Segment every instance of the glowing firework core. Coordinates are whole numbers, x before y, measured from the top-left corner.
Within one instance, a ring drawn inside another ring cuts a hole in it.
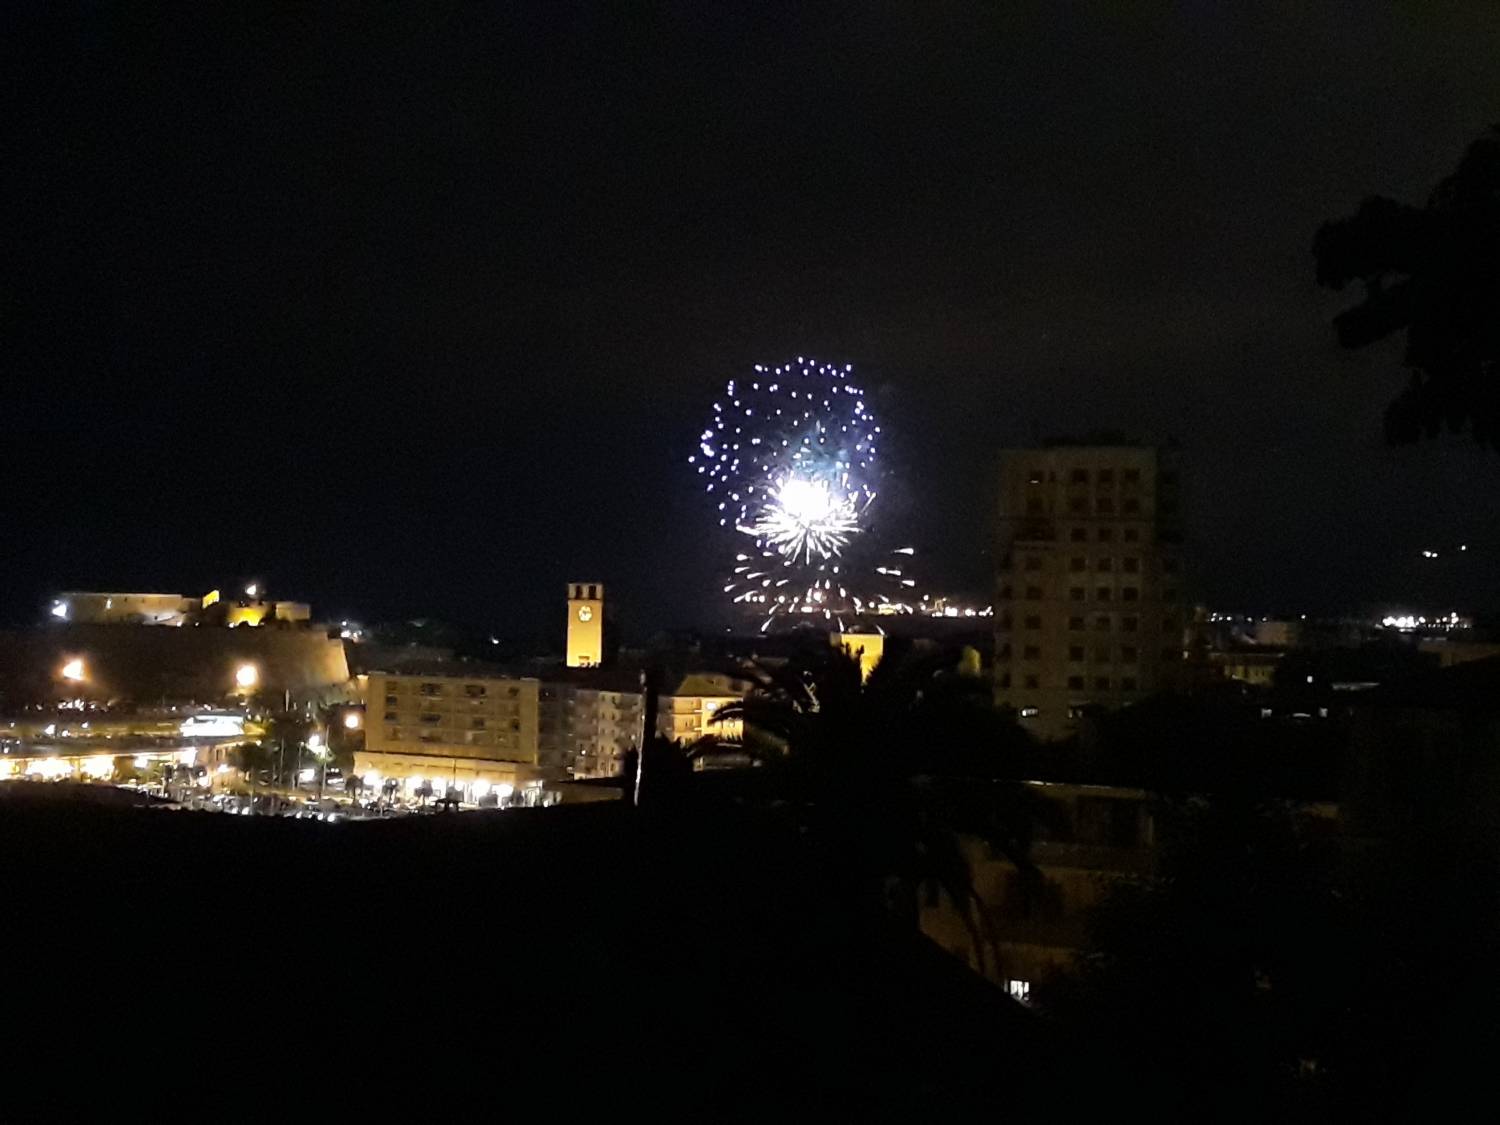
[[[836,500],[826,483],[789,476],[774,490],[771,501],[762,512],[755,526],[741,530],[770,544],[784,558],[811,562],[814,556],[825,558],[837,555],[859,529],[857,512],[852,496]]]

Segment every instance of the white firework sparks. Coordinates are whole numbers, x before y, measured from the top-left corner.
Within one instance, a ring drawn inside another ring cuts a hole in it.
[[[782,481],[752,527],[739,529],[770,545],[785,558],[810,563],[816,558],[824,559],[839,555],[850,540],[860,529],[856,495],[835,496],[828,483],[793,476]]]
[[[877,449],[881,434],[849,365],[837,366],[801,358],[771,369],[757,364],[748,380],[729,381],[724,398],[714,404],[711,424],[701,433],[698,451],[690,458],[717,507],[719,525],[742,536],[724,592],[736,603],[765,615],[764,627],[781,614],[815,614],[831,621],[901,605],[902,584],[889,568],[872,566],[866,557],[881,550],[866,535],[878,478]],[[872,588],[890,587],[895,598]]]

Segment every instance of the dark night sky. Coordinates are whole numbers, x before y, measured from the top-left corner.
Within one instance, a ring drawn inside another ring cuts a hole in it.
[[[550,2],[519,12],[334,4],[148,14],[146,5],[7,5],[3,167],[4,275],[0,522],[4,617],[24,617],[56,587],[198,589],[250,573],[332,612],[459,615],[521,635],[553,621],[567,579],[604,579],[633,628],[699,621],[712,577],[703,536],[712,521],[683,461],[720,384],[751,365],[806,354],[858,365],[894,437],[927,570],[945,580],[983,584],[993,451],[1054,433],[1108,427],[1185,443],[1200,594],[1218,605],[1301,609],[1410,596],[1494,605],[1498,463],[1460,438],[1413,450],[1381,447],[1379,412],[1400,381],[1396,353],[1339,355],[1327,320],[1348,298],[1315,289],[1310,246],[1315,227],[1376,191],[1419,202],[1500,108],[1500,4],[1138,4],[1075,11],[1010,4],[664,5],[647,17],[636,6]],[[1462,566],[1421,563],[1421,546],[1472,544]]]

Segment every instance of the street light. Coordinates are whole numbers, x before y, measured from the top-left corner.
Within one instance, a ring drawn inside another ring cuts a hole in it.
[[[86,678],[86,667],[82,658],[75,657],[65,662],[61,669],[61,674],[64,679],[73,682],[83,682]]]
[[[321,733],[315,732],[309,735],[307,742],[308,749],[313,753],[319,764],[318,773],[318,802],[322,802],[326,775],[326,765],[330,753],[324,742],[324,737]]]
[[[351,730],[357,730],[361,725],[361,717],[359,711],[350,710],[345,713],[343,719],[343,724],[346,729]]]
[[[257,685],[259,678],[258,668],[253,664],[248,663],[239,665],[235,672],[235,683],[241,690],[247,691],[251,690]]]

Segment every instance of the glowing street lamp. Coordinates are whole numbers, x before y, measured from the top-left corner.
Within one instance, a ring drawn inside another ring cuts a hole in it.
[[[346,729],[351,730],[356,730],[360,728],[361,724],[361,717],[359,711],[350,710],[345,713],[343,719],[343,724]]]
[[[84,681],[87,677],[85,664],[82,658],[74,657],[64,663],[61,669],[61,678],[75,683]]]
[[[238,666],[235,672],[235,682],[237,687],[244,691],[249,691],[255,688],[259,680],[259,673],[257,668],[254,664],[246,663]]]

